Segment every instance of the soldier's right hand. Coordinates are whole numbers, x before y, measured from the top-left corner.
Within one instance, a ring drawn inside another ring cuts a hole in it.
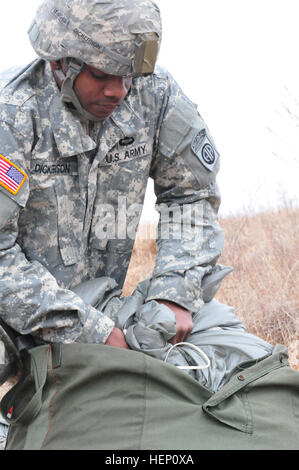
[[[106,341],[105,345],[117,347],[119,348],[130,349],[125,340],[125,337],[122,331],[118,328],[114,327],[107,340]]]

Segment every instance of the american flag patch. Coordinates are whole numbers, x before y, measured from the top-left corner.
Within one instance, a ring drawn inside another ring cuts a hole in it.
[[[24,182],[27,178],[27,175],[20,169],[6,158],[0,154],[0,185],[1,185],[10,192],[15,195],[17,194]]]

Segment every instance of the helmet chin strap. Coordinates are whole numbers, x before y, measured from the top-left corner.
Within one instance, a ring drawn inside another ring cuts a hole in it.
[[[90,113],[84,109],[75,93],[73,88],[75,80],[82,70],[84,65],[83,61],[80,61],[72,58],[69,63],[67,74],[66,74],[60,69],[53,72],[62,83],[61,88],[61,100],[65,103],[72,104],[74,108],[73,112],[77,115],[79,119],[98,122],[102,122],[104,119],[96,116]]]

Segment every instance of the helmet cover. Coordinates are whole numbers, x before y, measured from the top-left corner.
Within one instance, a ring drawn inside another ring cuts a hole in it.
[[[31,43],[37,55],[48,61],[56,61],[66,57],[71,57],[94,67],[108,74],[123,76],[134,76],[151,74],[154,70],[160,45],[162,32],[160,12],[156,4],[150,0],[45,0],[38,9],[34,20],[28,32]]]

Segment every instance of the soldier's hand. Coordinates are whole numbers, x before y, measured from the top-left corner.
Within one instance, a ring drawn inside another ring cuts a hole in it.
[[[169,340],[170,344],[175,344],[179,342],[184,342],[191,332],[193,328],[193,324],[192,317],[189,311],[183,308],[178,305],[171,302],[158,300],[158,302],[162,303],[168,307],[174,312],[176,320],[176,335]]]
[[[106,341],[105,345],[117,347],[119,348],[130,349],[128,345],[125,340],[125,337],[122,331],[118,328],[114,327],[107,340]]]

